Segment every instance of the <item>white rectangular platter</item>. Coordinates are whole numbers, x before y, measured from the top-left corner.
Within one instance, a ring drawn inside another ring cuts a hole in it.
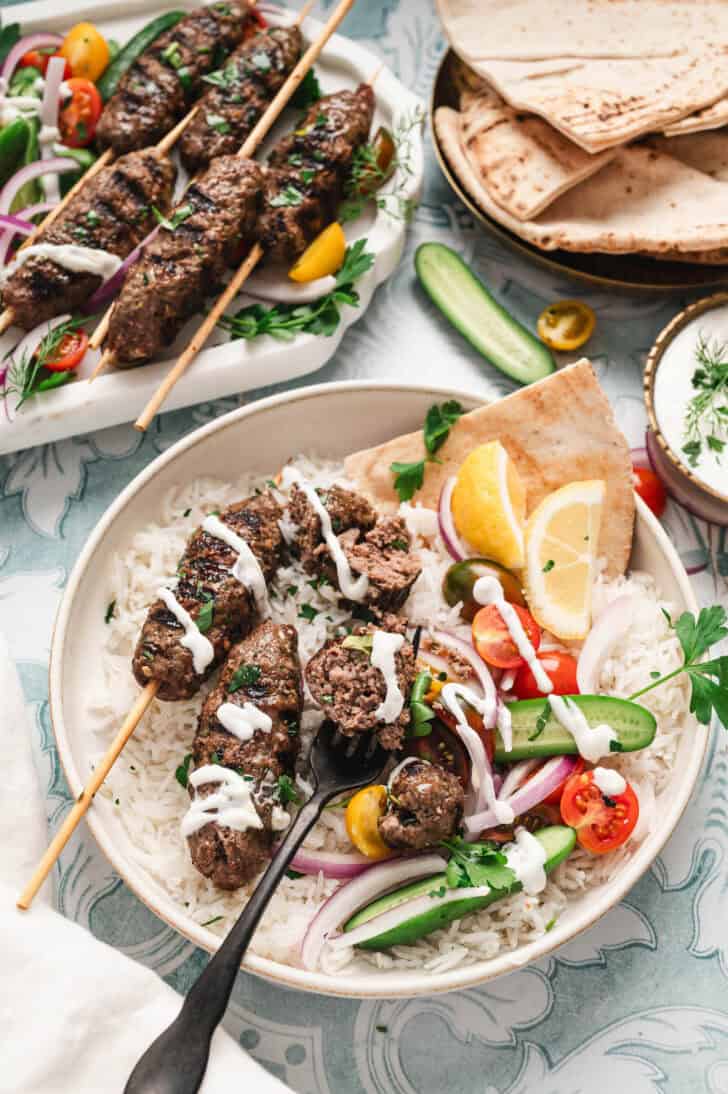
[[[358,308],[343,306],[341,323],[331,337],[300,334],[291,342],[280,342],[266,335],[251,341],[228,341],[226,333],[216,332],[176,386],[164,406],[167,411],[295,378],[318,369],[333,355],[348,327],[366,311],[376,287],[393,274],[403,250],[406,226],[401,211],[402,202],[418,199],[423,173],[422,127],[411,123],[422,114],[420,101],[370,52],[342,35],[333,35],[315,67],[324,94],[367,81],[376,74],[375,92],[376,104],[372,133],[382,124],[395,133],[407,130],[406,151],[399,156],[402,164],[380,193],[393,199],[379,207],[371,201],[360,217],[345,226],[349,241],[367,237],[367,250],[376,256],[372,269],[355,284],[361,301]],[[4,412],[0,402],[0,454],[136,419],[203,317],[197,315],[161,359],[135,369],[107,371],[90,384],[85,380],[99,360],[99,352],[88,352],[76,381],[31,399],[17,412]],[[172,7],[191,9],[199,5],[192,0],[149,4],[147,0],[88,0],[61,6],[54,0],[42,0],[4,10],[4,22],[19,22],[23,33],[49,30],[63,33],[80,20],[94,21],[105,35],[122,43],[155,16]],[[300,302],[313,299],[312,290],[286,281],[285,272],[268,271],[255,276],[229,310],[233,312],[254,299],[290,299],[290,291],[297,291]],[[287,109],[255,157],[263,163],[269,145],[293,125],[299,113]],[[294,20],[296,12],[262,3],[258,5],[270,24],[285,24]],[[13,327],[0,340],[0,358],[4,356],[24,334]],[[318,36],[322,23],[307,17],[302,28],[307,42]]]

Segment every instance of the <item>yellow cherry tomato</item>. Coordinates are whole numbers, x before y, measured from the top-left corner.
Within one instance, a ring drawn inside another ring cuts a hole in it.
[[[537,326],[538,335],[545,344],[558,351],[574,350],[582,346],[591,336],[595,328],[596,318],[592,309],[581,301],[571,300],[563,300],[549,306],[539,316]]]
[[[343,263],[346,250],[346,240],[342,227],[338,222],[334,222],[321,232],[308,247],[290,270],[288,275],[294,282],[305,283],[336,273]]]
[[[71,66],[74,77],[82,77],[93,82],[97,81],[109,64],[110,54],[108,43],[96,27],[91,22],[82,22],[74,26],[67,34],[59,51],[61,55],[66,58]]]
[[[393,852],[384,842],[379,834],[378,820],[385,813],[387,801],[387,788],[382,785],[374,785],[365,788],[356,793],[350,801],[346,809],[345,822],[349,838],[358,851],[372,859],[382,859],[391,856]]]

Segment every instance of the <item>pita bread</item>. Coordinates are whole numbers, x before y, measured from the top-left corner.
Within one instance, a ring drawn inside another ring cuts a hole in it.
[[[481,90],[465,90],[460,97],[460,130],[463,149],[472,169],[495,202],[519,220],[531,220],[553,203],[556,198],[602,168],[616,154],[612,150],[593,156],[575,145],[542,119],[532,115],[519,115],[492,89],[483,84]]]
[[[665,128],[664,135],[670,137],[716,129],[728,124],[728,98],[724,98],[706,108],[688,116]]]
[[[571,0],[559,10],[541,0],[438,0],[438,8],[446,33],[455,52],[494,87],[512,107],[539,115],[585,150],[595,153],[669,126],[728,95],[728,4],[712,0]]]
[[[658,136],[649,138],[649,145],[662,153],[673,157],[683,163],[719,181],[728,182],[728,130],[688,134],[669,138]]]
[[[523,239],[545,250],[563,249],[576,252],[643,253],[656,255],[670,251],[705,251],[723,248],[728,237],[728,183],[720,182],[649,146],[637,145],[618,150],[614,159],[596,174],[561,196],[536,220],[518,221],[494,202],[470,166],[460,140],[458,113],[444,106],[435,112],[435,130],[445,153],[462,184],[486,214]]]
[[[589,361],[585,359],[498,401],[465,414],[451,430],[449,438],[438,452],[441,463],[427,463],[424,485],[413,500],[431,508],[436,508],[443,482],[454,473],[474,446],[499,439],[513,460],[526,486],[528,513],[547,495],[567,482],[597,478],[606,481],[607,495],[598,551],[606,560],[608,573],[613,576],[625,572],[631,551],[634,516],[634,501],[631,458],[628,443],[615,424],[614,414]],[[399,505],[389,465],[395,461],[410,462],[422,459],[424,451],[421,432],[416,432],[348,457],[345,463],[346,475],[380,509],[393,510]]]

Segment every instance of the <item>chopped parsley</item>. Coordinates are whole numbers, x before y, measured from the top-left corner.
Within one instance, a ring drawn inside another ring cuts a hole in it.
[[[303,164],[303,158],[301,154],[295,152],[290,154],[288,158],[288,163],[293,166],[299,167]]]
[[[114,618],[116,607],[116,601],[114,598],[108,605],[105,614],[104,620],[106,624],[109,624],[112,618]]]
[[[86,215],[86,219],[88,223],[92,226],[96,226],[100,222],[100,218],[98,214],[94,209],[90,209]]]
[[[304,874],[290,868],[285,871],[285,876],[292,880],[296,880],[304,876]]]
[[[550,705],[547,701],[538,717],[533,731],[531,735],[529,735],[528,740],[531,741],[538,739],[544,731],[551,714],[551,709]]]
[[[220,134],[224,135],[230,132],[230,124],[222,115],[211,113],[206,113],[206,121],[208,126]]]
[[[548,573],[554,568],[555,564],[554,559],[549,559],[544,565],[542,569],[542,573]]]
[[[187,508],[183,513],[183,517],[185,518],[189,516],[191,512],[191,508]]]
[[[202,927],[207,927],[222,920],[224,916],[218,915],[206,921],[201,924]]]
[[[236,669],[230,682],[227,689],[229,693],[235,693],[243,687],[252,685],[258,682],[261,674],[261,670],[259,666],[254,664],[243,664]]]
[[[303,193],[291,184],[288,184],[273,198],[269,201],[269,205],[274,208],[283,207],[292,207],[300,205],[304,199]]]
[[[490,842],[470,843],[458,837],[441,842],[451,853],[446,870],[446,882],[449,889],[488,886],[493,890],[506,891],[516,883],[516,874],[507,864],[507,857],[498,849],[497,845]]]
[[[391,549],[405,552],[409,550],[409,545],[407,541],[403,539],[399,538],[394,540],[388,545]]]
[[[307,72],[300,84],[290,99],[290,105],[297,109],[304,110],[319,100],[322,96],[322,91],[317,77],[312,67]]]
[[[160,59],[175,70],[179,70],[183,65],[183,61],[180,44],[176,41],[172,41],[160,54]]]
[[[304,619],[309,622],[313,621],[319,613],[318,610],[309,604],[304,604],[299,607],[298,618]]]
[[[203,77],[203,81],[214,86],[224,89],[229,89],[237,84],[239,77],[238,70],[234,64],[229,64],[224,68],[213,72]]]
[[[176,209],[169,218],[163,215],[156,206],[152,207],[153,214],[161,228],[170,231],[174,231],[186,220],[193,215],[194,211],[193,206],[186,204]]]
[[[192,754],[187,754],[180,765],[175,769],[175,777],[179,784],[185,789],[188,787],[189,771],[192,759]]]
[[[204,634],[209,630],[212,625],[214,616],[214,599],[210,598],[204,602],[200,609],[195,621],[199,631]]]
[[[424,481],[425,459],[409,463],[395,461],[389,467],[394,476],[394,486],[401,502],[409,501],[422,486]]]
[[[555,916],[549,920],[545,926],[545,932],[550,932],[554,927],[557,921],[557,917]]]
[[[430,891],[428,895],[433,899],[440,898],[444,897],[447,893],[447,888],[444,884],[437,889]]]
[[[285,805],[290,803],[297,804],[300,802],[300,797],[295,787],[291,778],[287,774],[283,774],[278,777],[277,786],[277,794],[281,804]]]

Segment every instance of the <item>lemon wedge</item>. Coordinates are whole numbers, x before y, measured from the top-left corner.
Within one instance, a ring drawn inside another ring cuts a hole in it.
[[[525,518],[525,489],[518,473],[506,450],[500,442],[493,441],[473,449],[465,459],[459,470],[451,501],[452,516],[457,530],[476,551],[509,569],[520,569],[524,562],[524,545],[523,526]]]
[[[336,273],[343,263],[347,245],[343,229],[338,222],[334,222],[321,232],[303,253],[288,273],[289,278],[296,282],[307,283]]]
[[[525,532],[525,583],[528,603],[532,614],[541,626],[563,639],[580,639],[587,635],[591,620],[591,592],[596,573],[596,562],[601,515],[606,489],[602,479],[571,482],[548,495],[529,517]]]

